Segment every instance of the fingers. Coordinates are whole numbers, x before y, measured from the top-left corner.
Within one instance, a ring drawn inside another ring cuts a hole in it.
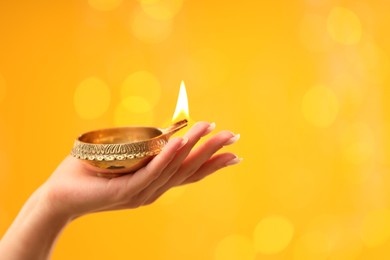
[[[237,164],[241,162],[243,158],[238,158],[235,154],[229,153],[224,153],[215,155],[211,158],[205,163],[193,174],[179,184],[182,185],[193,183],[199,181],[217,171],[225,167]],[[146,205],[152,203],[156,200],[167,191],[172,187],[165,186],[156,192],[143,203]]]
[[[163,149],[161,153],[155,157],[152,161],[141,170],[141,173],[145,172],[150,174],[154,172],[162,172],[165,168],[172,160],[178,151],[188,142],[188,138],[185,137],[183,138],[178,137],[171,140],[169,142]]]
[[[142,197],[146,199],[169,180],[171,176],[175,174],[180,167],[182,163],[190,152],[194,145],[198,142],[200,138],[212,131],[215,127],[215,124],[211,123],[203,122],[198,122],[185,134],[184,139],[188,140],[186,144],[174,155],[174,159],[170,161],[169,165],[165,168],[160,176],[147,186],[148,187],[139,194],[139,197]]]
[[[212,137],[189,154],[188,156],[182,164],[178,171],[181,174],[176,174],[172,176],[164,186],[162,189],[167,189],[174,186],[179,185],[186,179],[194,173],[215,153],[223,147],[235,143],[239,139],[240,135],[236,135],[229,131],[222,131]]]
[[[214,154],[223,147],[229,145],[233,144],[239,140],[240,136],[239,134],[235,134],[229,131],[221,131],[221,132],[212,137],[196,149],[192,151],[183,163],[180,170],[186,173],[181,176],[178,176],[178,180],[176,182],[180,183],[180,180],[183,180],[195,172]]]
[[[215,128],[215,124],[211,124],[206,122],[199,122],[188,131],[183,138],[174,138],[170,140],[161,153],[156,156],[149,164],[132,175],[128,175],[112,179],[110,181],[118,192],[117,199],[124,202],[117,205],[118,208],[123,208],[136,207],[147,204],[153,201],[166,191],[172,187],[197,181],[226,166],[238,163],[240,160],[233,153],[214,154],[223,147],[234,143],[238,140],[240,136],[228,131],[221,131],[195,149],[193,148],[201,138],[209,133]]]
[[[160,180],[153,183],[152,186],[154,187],[148,187],[141,195],[146,198],[144,200],[149,201],[152,197],[159,196],[169,189],[175,186],[181,185],[187,179],[192,175],[198,171],[200,167],[206,163],[213,155],[215,153],[223,147],[223,146],[233,144],[239,139],[240,135],[236,135],[229,131],[222,131],[212,137],[189,154],[188,156],[181,165],[177,172],[170,172],[168,178],[164,178],[164,181]],[[223,161],[224,157],[225,156],[229,158],[225,158],[226,162],[235,158],[235,156],[231,154],[226,154],[216,161],[217,162]],[[210,167],[214,166],[219,166],[219,164],[211,163]],[[209,170],[207,173],[210,174]]]
[[[171,139],[168,143],[158,155],[154,158],[151,161],[148,165],[131,175],[127,175],[120,177],[112,179],[112,181],[116,181],[124,183],[124,178],[126,184],[124,189],[130,193],[134,194],[142,190],[160,176],[163,171],[169,164],[175,156],[178,151],[182,147],[186,144],[187,140],[188,139],[179,137]]]
[[[188,138],[188,143],[180,150],[175,158],[174,162],[172,163],[172,167],[180,166],[181,164],[187,156],[191,151],[195,144],[204,136],[211,132],[215,128],[215,124],[213,123],[201,122],[197,122],[184,136],[184,138]]]
[[[156,156],[149,164],[132,175],[126,175],[119,178],[127,178],[126,187],[125,189],[134,192],[139,192],[143,190],[147,187],[154,186],[150,185],[155,181],[160,182],[166,182],[170,175],[165,174],[163,175],[164,172],[172,173],[172,175],[181,164],[198,140],[204,135],[212,131],[214,126],[211,124],[204,122],[199,122],[192,127],[185,135],[183,138],[174,138],[170,140],[161,153]]]
[[[148,165],[133,174],[110,179],[110,189],[115,189],[117,193],[112,200],[118,201],[118,208],[122,208],[137,207],[143,204],[143,203],[150,195],[146,188],[153,191],[153,184],[156,182],[165,182],[169,179],[170,175],[176,172],[175,168],[177,169],[199,139],[212,130],[212,124],[201,122],[192,127],[183,138],[174,138],[170,140],[161,153],[151,160]]]
[[[221,154],[215,155],[211,158],[205,163],[193,174],[189,176],[189,177],[182,181],[180,185],[188,184],[196,182],[221,169],[225,167],[237,164],[241,162],[243,158],[238,158],[235,154],[229,153],[225,153]]]

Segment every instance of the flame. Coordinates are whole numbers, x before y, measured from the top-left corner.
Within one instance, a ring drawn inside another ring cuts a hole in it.
[[[182,81],[180,87],[176,108],[173,116],[172,121],[176,121],[180,119],[188,119],[189,115],[188,102],[187,94],[185,86],[184,81]]]

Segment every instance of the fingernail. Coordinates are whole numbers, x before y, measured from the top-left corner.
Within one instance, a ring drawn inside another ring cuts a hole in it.
[[[186,137],[184,137],[183,136],[182,141],[180,145],[177,150],[179,150],[187,144],[188,140],[188,138]]]
[[[240,163],[243,159],[244,158],[239,158],[237,157],[225,163],[225,166],[229,166],[234,165]]]
[[[214,122],[212,122],[207,129],[203,135],[206,135],[213,131],[215,129],[216,125]]]
[[[229,145],[233,144],[239,140],[240,138],[240,134],[235,134],[234,136],[227,141],[224,145]]]

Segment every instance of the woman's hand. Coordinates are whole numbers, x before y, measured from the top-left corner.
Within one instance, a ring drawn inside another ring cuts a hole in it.
[[[42,187],[48,203],[53,211],[70,218],[74,218],[91,212],[121,209],[134,208],[151,203],[172,187],[195,182],[226,166],[234,164],[240,161],[233,153],[214,154],[225,145],[231,144],[238,140],[239,136],[227,131],[220,132],[211,137],[197,148],[193,147],[202,137],[208,134],[214,129],[215,125],[204,122],[199,122],[188,131],[183,138],[179,137],[171,139],[160,154],[155,157],[148,165],[134,173],[115,178],[109,179],[96,176],[96,172],[87,167],[80,161],[70,156],[66,158],[56,170],[52,176]]]
[[[29,199],[23,207],[18,216],[0,242],[0,254],[3,259],[48,259],[54,243],[63,228],[74,218],[93,212],[134,208],[151,203],[172,187],[195,182],[226,166],[238,163],[241,160],[231,153],[214,154],[224,146],[232,144],[238,140],[239,136],[227,131],[223,131],[216,134],[195,149],[194,146],[201,138],[209,133],[214,129],[215,125],[204,122],[199,122],[188,131],[183,138],[172,138],[161,152],[156,156],[143,168],[134,173],[115,178],[109,179],[98,177],[95,171],[78,160],[69,156],[62,162],[52,175]]]

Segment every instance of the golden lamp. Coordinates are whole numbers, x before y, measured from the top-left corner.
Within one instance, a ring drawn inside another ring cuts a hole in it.
[[[170,137],[188,124],[187,118],[174,123],[166,128],[161,128],[141,126],[135,126],[111,128],[96,130],[85,133],[78,137],[75,142],[70,155],[85,162],[88,166],[93,168],[99,176],[108,177],[116,177],[128,173],[134,172],[146,165],[154,156],[158,154],[167,143]],[[184,116],[188,118],[188,101],[185,89],[184,82],[182,82],[174,115],[173,121]]]

